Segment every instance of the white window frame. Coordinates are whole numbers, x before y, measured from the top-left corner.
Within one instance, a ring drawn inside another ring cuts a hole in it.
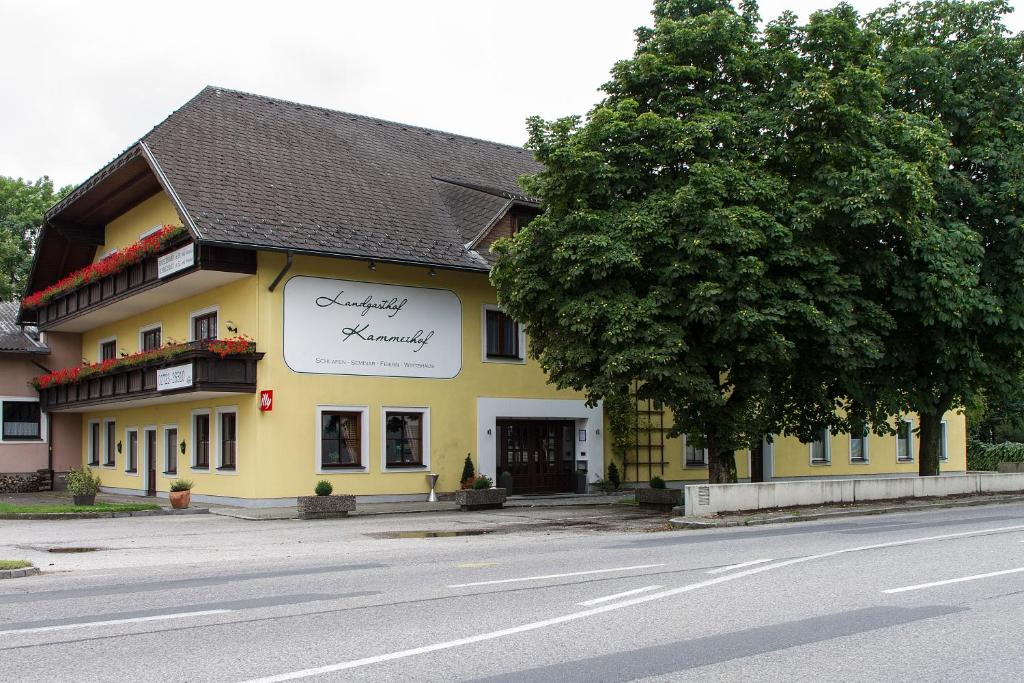
[[[163,225],[158,224],[143,232],[139,234],[139,239],[140,241],[156,233],[163,228]]]
[[[948,422],[944,418],[940,423],[939,446],[940,444],[939,462],[948,462],[949,458],[948,441]]]
[[[370,437],[370,410],[368,405],[347,405],[317,404],[315,411],[315,429],[314,433],[316,438],[315,457],[315,470],[317,474],[333,475],[338,474],[364,474],[369,473],[370,451],[369,445]],[[323,412],[341,412],[360,413],[360,467],[324,468],[322,464],[322,416]],[[386,451],[382,451],[384,455],[386,460]]]
[[[177,424],[164,424],[161,428],[161,440],[163,451],[163,459],[160,474],[163,478],[178,478],[181,464],[180,461],[181,456],[179,444],[180,442],[180,431]],[[176,470],[173,474],[168,472],[169,456],[167,449],[167,440],[168,432],[173,429],[176,433],[176,437],[174,445],[178,461]]]
[[[517,321],[519,337],[518,344],[519,358],[492,358],[487,356],[487,311],[495,311],[507,314],[501,307],[495,304],[483,304],[481,316],[481,359],[483,363],[514,364],[525,365],[527,355],[525,326]]]
[[[126,427],[124,430],[124,453],[123,451],[124,460],[123,469],[125,474],[129,476],[139,476],[141,448],[139,436],[140,429],[136,426],[132,427]],[[128,470],[128,465],[130,461],[129,457],[131,445],[129,435],[135,433],[136,448],[135,461],[136,466],[134,471]]]
[[[99,466],[108,469],[116,469],[116,460],[117,456],[116,443],[108,446],[108,436],[109,434],[108,423],[113,423],[115,427],[114,431],[116,440],[116,418],[112,417],[106,417],[102,419],[101,430],[101,438],[103,445]],[[109,448],[113,455],[113,460],[110,464],[106,464],[106,455]]]
[[[231,476],[237,475],[240,468],[239,458],[240,450],[239,445],[240,441],[239,437],[240,433],[237,405],[217,407],[214,412],[215,416],[215,425],[211,425],[211,439],[216,438],[213,447],[213,454],[211,466],[217,474]],[[231,414],[235,415],[236,461],[234,469],[222,469],[221,429],[222,431],[221,417],[225,414]]]
[[[421,473],[430,471],[430,408],[425,406],[382,406],[380,412],[380,447],[381,473]],[[423,454],[421,465],[401,467],[387,467],[386,443],[387,439],[387,412],[420,413],[422,417],[423,425],[422,444]]]
[[[863,436],[861,437],[863,442],[863,460],[853,460],[852,444],[855,437],[852,431],[849,435],[849,463],[855,465],[863,465],[870,464],[870,450],[869,446],[870,438],[870,431],[865,428]]]
[[[895,455],[897,464],[907,464],[914,463],[916,459],[914,455],[914,423],[913,418],[905,417],[900,419],[900,424],[904,423],[908,424],[908,451],[909,459],[900,459],[899,450],[899,443],[900,441],[898,428],[897,424],[897,432],[895,436]]]
[[[103,431],[103,422],[99,419],[92,419],[87,421],[87,443],[86,464],[91,467],[100,467],[103,455],[102,446],[104,436]],[[97,438],[94,443],[92,427],[93,424],[98,425]],[[92,462],[90,456],[95,445],[96,458],[95,463]]]
[[[215,305],[189,312],[188,337],[189,342],[196,342],[195,335],[194,322],[195,318],[212,313],[217,313],[217,331],[216,338],[221,339],[220,331],[222,322],[219,310],[219,305]]]
[[[40,421],[39,426],[40,434],[38,438],[26,439],[18,439],[6,440],[3,438],[2,423],[0,423],[0,443],[9,446],[20,445],[37,445],[41,443],[47,443],[48,423],[47,413],[43,412],[40,405]],[[0,421],[2,421],[2,404],[8,402],[34,403],[39,404],[39,399],[34,397],[14,396],[0,396]]]
[[[209,438],[213,441],[215,437],[214,433],[215,427],[210,409],[205,408],[203,409],[193,409],[190,413],[190,451],[189,470],[201,473],[208,473],[213,466],[214,459],[211,453],[211,457],[207,467],[197,467],[197,445],[195,423],[196,416],[205,415],[210,419],[209,432]],[[211,452],[215,444],[211,443]],[[179,461],[179,473],[182,465]]]
[[[114,342],[115,350],[114,359],[118,358],[117,337],[115,336],[108,337],[97,340],[96,351],[96,362],[102,362],[102,349],[103,345],[110,342]]]
[[[815,461],[813,455],[813,447],[817,439],[807,443],[808,449],[809,466],[816,467],[826,467],[832,465],[831,442],[832,435],[830,429],[824,428],[823,431],[825,435],[823,442],[823,454],[825,459],[822,461]]]
[[[143,352],[144,348],[144,344],[143,342],[145,333],[154,330],[160,330],[160,338],[161,346],[163,345],[164,341],[162,326],[162,322],[157,322],[141,327],[138,333],[138,344],[137,348],[139,352]]]
[[[709,452],[707,448],[702,449],[703,453],[703,462],[699,465],[690,463],[687,458],[686,453],[689,435],[684,433],[683,438],[683,461],[684,469],[704,469],[708,468]]]
[[[141,458],[138,469],[140,473],[146,472],[142,479],[142,485],[141,487],[144,491],[148,486],[148,458],[152,457],[155,459],[154,466],[159,476],[159,454],[160,446],[159,441],[160,435],[160,431],[157,425],[152,424],[150,425],[144,425],[141,429],[141,444],[140,448]],[[155,453],[151,454],[148,453],[148,443],[146,437],[146,433],[150,431],[154,432],[156,436],[155,443]]]

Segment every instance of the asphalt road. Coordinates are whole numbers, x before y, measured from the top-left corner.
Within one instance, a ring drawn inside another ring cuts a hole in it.
[[[368,535],[411,529],[498,529],[483,515],[433,515],[318,522],[245,522],[210,516],[52,522],[0,522],[0,558],[16,553],[54,562],[46,576],[0,582],[0,681],[234,681],[323,680],[372,681],[650,681],[1022,680],[1024,668],[1024,505],[1017,504],[749,528],[654,532],[661,520],[639,520],[617,527],[610,522],[622,511],[574,511],[575,524],[511,526],[502,533],[446,538],[383,538]],[[105,548],[92,553],[50,555],[46,548],[73,544]],[[596,527],[582,523],[595,514],[610,524]]]

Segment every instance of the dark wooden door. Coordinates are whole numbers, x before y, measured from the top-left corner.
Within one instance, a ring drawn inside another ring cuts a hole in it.
[[[764,445],[763,440],[750,450],[750,481],[755,483],[759,482],[763,482],[764,462]]]
[[[569,492],[573,490],[575,453],[574,442],[575,424],[570,421],[505,420],[497,422],[499,479],[505,471],[512,475],[512,493],[519,494]]]
[[[156,446],[157,440],[157,435],[156,430],[146,430],[145,435],[146,459],[147,495],[152,496],[156,496],[157,468],[157,450]]]

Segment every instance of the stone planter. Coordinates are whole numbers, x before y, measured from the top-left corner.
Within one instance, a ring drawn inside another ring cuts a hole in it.
[[[182,491],[173,491],[169,492],[169,499],[173,509],[185,509],[189,507],[191,491],[189,490],[184,490]]]
[[[493,488],[491,489],[472,489],[460,490],[455,492],[455,502],[459,505],[461,510],[471,510],[492,509],[501,508],[507,497],[507,490],[504,488]]]
[[[635,501],[641,506],[646,507],[653,507],[661,509],[669,509],[681,505],[682,501],[682,489],[665,488],[666,489],[642,488],[635,489]]]
[[[73,504],[77,506],[91,506],[95,504],[95,493],[91,494],[73,494]]]
[[[341,495],[315,496],[301,496],[297,498],[299,519],[320,519],[346,517],[349,512],[356,510],[356,500],[354,495]]]

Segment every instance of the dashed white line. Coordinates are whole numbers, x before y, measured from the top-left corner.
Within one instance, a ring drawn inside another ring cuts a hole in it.
[[[574,572],[505,579],[483,581],[448,585],[447,588],[460,588],[489,585],[505,584],[509,583],[541,580],[598,574],[627,571],[659,567],[664,566],[664,563],[650,564]]]
[[[886,594],[893,594],[958,583],[1017,573],[1024,572],[1024,567],[986,573],[932,582],[890,589],[881,591]]]
[[[658,585],[651,585],[644,587],[635,589],[614,594],[581,602],[576,604],[583,606],[590,606],[607,602],[620,598],[638,594],[662,588],[664,586]]]
[[[772,558],[767,558],[765,559],[759,559],[718,568],[705,572],[708,574],[718,574],[755,565],[771,562]]]
[[[26,634],[52,631],[67,630],[86,627],[105,626],[162,620],[222,614],[234,611],[227,609],[217,609],[199,611],[165,614],[121,619],[73,623],[21,629],[0,630],[0,635]]]

